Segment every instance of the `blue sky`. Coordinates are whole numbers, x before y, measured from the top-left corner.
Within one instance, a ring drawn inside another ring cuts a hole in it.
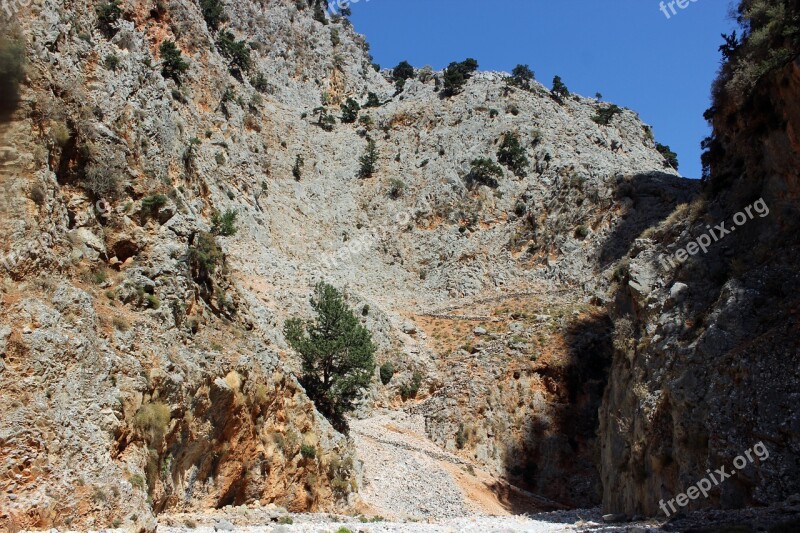
[[[517,64],[529,64],[539,80],[549,87],[554,75],[560,75],[571,91],[587,96],[600,92],[606,100],[637,111],[645,122],[653,126],[657,140],[672,147],[679,155],[681,174],[698,179],[701,173],[699,143],[710,132],[701,114],[709,107],[710,87],[719,66],[720,33],[729,33],[734,26],[729,16],[730,0],[695,0],[682,10],[675,4],[676,13],[668,18],[659,10],[659,0],[361,0],[351,5],[353,23],[357,31],[366,35],[376,62],[390,68],[405,59],[417,67],[430,65],[439,70],[452,61],[472,57],[478,60],[481,70],[510,70]]]

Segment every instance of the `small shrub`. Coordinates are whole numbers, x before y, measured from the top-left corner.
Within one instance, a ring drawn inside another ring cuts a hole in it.
[[[517,201],[515,205],[514,210],[515,215],[519,217],[523,217],[527,212],[527,205],[522,201]]]
[[[575,234],[575,236],[580,239],[584,239],[588,236],[590,232],[589,228],[583,225],[576,227]]]
[[[360,167],[358,176],[361,178],[371,178],[375,171],[375,166],[378,159],[378,154],[376,144],[372,138],[367,137],[367,148],[365,153],[359,158]]]
[[[250,82],[254,89],[262,93],[266,92],[268,89],[268,84],[266,76],[260,72],[251,78]]]
[[[316,448],[311,445],[302,444],[300,450],[300,452],[303,458],[308,459],[312,459],[316,457]]]
[[[504,165],[512,171],[517,177],[524,177],[529,163],[525,150],[520,143],[519,138],[515,133],[509,132],[504,135],[500,148],[497,153],[498,162]]]
[[[470,171],[466,178],[468,187],[474,186],[475,184],[487,186],[491,188],[497,188],[499,184],[496,178],[502,177],[503,173],[502,168],[491,160],[486,158],[480,158],[472,161]]]
[[[282,516],[278,518],[277,523],[283,525],[289,525],[293,524],[293,520],[292,517],[288,516]]]
[[[380,366],[380,377],[381,381],[384,386],[388,384],[391,380],[395,372],[395,368],[392,362],[387,362]]]
[[[160,45],[159,50],[162,61],[162,68],[161,73],[164,78],[172,78],[176,83],[181,84],[181,76],[188,70],[189,66],[187,62],[183,60],[181,51],[177,47],[174,41],[167,40]]]
[[[202,232],[197,235],[197,243],[189,248],[189,263],[194,279],[206,280],[210,278],[214,273],[223,260],[222,252],[217,244],[213,234]]]
[[[498,115],[499,117],[499,111],[496,109],[490,109],[489,114],[490,118],[496,118]]]
[[[129,322],[125,318],[121,316],[117,316],[112,319],[112,324],[114,328],[123,333],[129,331],[131,327]]]
[[[296,181],[300,181],[302,174],[302,169],[304,165],[304,160],[302,156],[298,154],[296,157],[295,162],[292,169],[292,174]]]
[[[237,231],[236,222],[238,214],[235,210],[229,209],[222,213],[216,212],[212,214],[212,233],[221,236],[230,236],[235,235]]]
[[[148,294],[144,296],[145,300],[146,306],[152,309],[159,309],[161,304],[160,300],[156,295]]]
[[[570,93],[567,87],[563,82],[560,76],[556,75],[553,80],[551,94],[559,100],[568,97]]]
[[[135,489],[143,490],[145,486],[145,479],[141,476],[137,474],[133,474],[128,480]]]
[[[510,81],[511,84],[530,91],[531,83],[535,79],[535,75],[528,65],[523,65],[519,64],[513,69]]]
[[[148,443],[152,445],[159,444],[166,434],[170,420],[170,408],[166,404],[159,402],[155,402],[142,405],[139,409],[134,417],[133,422],[134,427],[144,435]]]
[[[367,97],[367,101],[364,106],[365,108],[374,107],[379,107],[381,104],[379,99],[375,92],[369,92]]]
[[[418,392],[422,382],[423,377],[421,373],[416,370],[413,374],[411,382],[407,384],[403,384],[400,388],[401,397],[404,401],[411,398],[415,398]]]
[[[104,60],[104,65],[107,70],[116,71],[120,63],[119,57],[114,54],[107,54]]]
[[[333,131],[333,128],[336,123],[335,117],[328,112],[327,108],[320,106],[322,107],[315,108],[312,112],[313,115],[318,115],[318,119],[317,123],[323,130],[328,132]]]
[[[339,45],[341,41],[339,32],[338,28],[331,28],[330,39],[331,37],[331,42],[334,47]]]
[[[244,40],[236,41],[235,36],[229,31],[224,30],[219,33],[217,40],[217,46],[221,55],[228,59],[232,68],[245,72],[249,71],[252,65],[250,54],[251,49],[248,43]]]
[[[665,166],[671,167],[677,171],[679,166],[678,156],[668,145],[664,145],[660,143],[656,143],[656,148],[659,153],[664,157]]]
[[[122,11],[118,4],[120,4],[119,0],[110,0],[109,2],[103,3],[96,7],[96,13],[98,20],[98,26],[101,32],[108,38],[113,37],[117,30],[113,27],[122,15]]]
[[[613,104],[609,106],[599,109],[596,113],[592,118],[595,123],[606,126],[609,125],[614,116],[622,113],[622,109]]]
[[[151,216],[157,213],[168,201],[168,197],[162,194],[156,194],[158,195],[153,195],[143,198],[141,204],[143,213]]]
[[[314,10],[313,19],[327,26],[329,22],[326,16],[324,7],[322,2],[317,2],[314,6]]]
[[[224,10],[224,6],[220,0],[200,0],[200,5],[203,16],[209,29],[215,31],[218,29],[221,23],[227,20]]]
[[[346,527],[341,527],[334,533],[353,533],[352,530],[351,530]]]
[[[357,120],[359,112],[361,108],[357,101],[352,98],[347,98],[346,102],[340,105],[342,113],[341,120],[344,123],[353,123]]]
[[[392,178],[389,182],[388,196],[393,199],[397,199],[403,196],[406,187],[405,183],[401,180],[396,178]]]

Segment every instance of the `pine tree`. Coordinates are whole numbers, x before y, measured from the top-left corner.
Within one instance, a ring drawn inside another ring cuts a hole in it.
[[[369,386],[375,368],[374,355],[376,348],[372,341],[371,333],[362,325],[336,288],[322,281],[315,287],[315,293],[311,300],[311,305],[316,315],[315,320],[307,321],[296,318],[288,319],[283,330],[288,344],[300,354],[303,374],[300,381],[320,412],[340,431],[347,431],[347,424],[344,418],[345,413],[352,410],[363,389]]]

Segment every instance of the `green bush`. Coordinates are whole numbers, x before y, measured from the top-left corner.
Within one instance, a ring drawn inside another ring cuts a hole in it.
[[[410,79],[414,77],[414,69],[412,65],[407,61],[401,61],[393,70],[393,80],[405,80]]]
[[[365,153],[359,158],[360,167],[358,176],[361,178],[369,178],[374,174],[376,165],[378,158],[378,154],[375,142],[372,138],[367,137],[367,148]]]
[[[595,123],[606,126],[609,125],[612,119],[616,114],[622,114],[622,109],[613,103],[612,105],[599,109],[596,113],[592,118]]]
[[[230,66],[243,72],[249,71],[252,65],[252,61],[250,55],[250,47],[246,40],[236,41],[235,36],[229,31],[222,30],[217,39],[217,46],[221,54],[230,61]]]
[[[343,415],[354,408],[354,402],[369,385],[374,369],[374,353],[377,347],[373,344],[371,333],[363,327],[338,290],[326,283],[319,282],[310,303],[316,315],[315,319],[308,321],[293,317],[285,323],[284,334],[288,344],[301,356],[302,376],[300,381],[319,410],[338,430],[347,431],[347,423]]]
[[[313,445],[302,444],[300,450],[300,452],[303,458],[308,459],[312,459],[316,457],[316,449]]]
[[[676,170],[678,170],[679,165],[678,156],[668,145],[664,145],[660,143],[656,143],[656,148],[659,153],[664,157],[664,162],[665,166],[669,166]]]
[[[143,198],[141,203],[143,211],[149,214],[153,214],[155,213],[168,202],[168,197],[162,194],[158,194],[149,196]]]
[[[119,20],[122,14],[122,10],[119,6],[119,0],[110,0],[109,2],[103,3],[96,7],[96,13],[98,20],[98,27],[103,34],[108,38],[113,37],[117,30],[114,27],[115,23]]]
[[[116,71],[119,66],[120,62],[119,57],[114,54],[109,54],[105,56],[104,65],[107,70]]]
[[[357,101],[352,98],[348,98],[344,103],[340,105],[342,113],[341,120],[344,123],[353,123],[357,120],[359,112],[361,108]]]
[[[262,93],[266,92],[268,89],[268,82],[266,76],[260,72],[251,78],[250,82],[254,89]]]
[[[519,64],[513,69],[510,81],[511,84],[530,91],[531,83],[535,79],[535,75],[528,65],[523,65]]]
[[[0,120],[4,120],[15,111],[20,101],[19,86],[25,76],[25,48],[21,41],[2,36],[0,36],[0,96]]]
[[[326,107],[322,106],[315,108],[312,112],[313,115],[318,115],[318,119],[317,123],[319,127],[328,132],[333,131],[334,127],[336,123],[335,117],[329,113]]]
[[[212,234],[223,236],[232,236],[237,232],[236,221],[238,215],[236,211],[228,208],[224,213],[214,212],[212,215]]]
[[[381,103],[376,93],[372,92],[368,92],[367,101],[364,106],[365,108],[374,107],[380,107]]]
[[[209,29],[216,31],[219,27],[221,23],[227,20],[224,10],[224,6],[220,0],[200,0],[200,5],[203,16]]]
[[[188,70],[189,66],[187,62],[183,60],[181,52],[177,47],[174,41],[167,40],[160,45],[159,50],[162,61],[162,68],[161,73],[164,78],[172,78],[176,83],[180,84],[182,75]]]
[[[575,236],[580,239],[582,240],[586,238],[589,234],[590,232],[589,228],[583,225],[581,225],[576,228],[575,232]]]
[[[477,70],[478,64],[476,60],[469,58],[462,62],[454,62],[450,63],[443,73],[444,89],[445,96],[452,96],[460,92],[468,79],[470,78],[473,72]]]
[[[499,184],[496,178],[502,177],[503,173],[502,168],[490,159],[486,158],[479,158],[472,161],[470,171],[466,177],[466,181],[469,189],[476,185],[484,185],[493,188],[497,188]]]
[[[327,26],[329,22],[326,16],[325,11],[323,7],[323,2],[317,2],[314,6],[314,12],[313,19]]]
[[[223,262],[223,255],[213,235],[205,232],[201,232],[196,237],[196,244],[190,246],[188,255],[189,265],[194,279],[203,280],[208,280],[214,274],[216,270]]]
[[[380,378],[383,385],[387,385],[391,380],[395,372],[395,368],[392,362],[387,362],[380,366],[379,370],[380,374]]]
[[[560,100],[569,96],[570,93],[567,87],[563,82],[560,76],[556,75],[553,80],[551,94],[555,97]]]
[[[507,167],[518,177],[524,177],[529,163],[525,150],[521,144],[518,135],[512,132],[508,132],[504,134],[502,143],[497,153],[497,158],[499,162]]]

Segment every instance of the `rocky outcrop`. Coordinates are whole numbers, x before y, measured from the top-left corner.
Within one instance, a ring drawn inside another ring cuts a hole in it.
[[[712,156],[726,155],[714,161],[705,194],[682,206],[663,223],[637,239],[618,270],[623,277],[610,313],[615,324],[614,359],[600,416],[601,468],[604,507],[611,512],[654,515],[661,513],[658,502],[670,500],[721,467],[734,471],[734,460],[761,442],[770,456],[756,458],[711,489],[709,496],[688,500],[687,509],[713,507],[734,508],[780,502],[800,490],[797,458],[800,451],[800,422],[797,409],[798,364],[800,360],[797,313],[798,193],[800,158],[796,136],[800,123],[796,99],[800,93],[800,63],[796,58],[762,79],[744,100],[725,93],[718,96],[712,114],[715,133]]]

